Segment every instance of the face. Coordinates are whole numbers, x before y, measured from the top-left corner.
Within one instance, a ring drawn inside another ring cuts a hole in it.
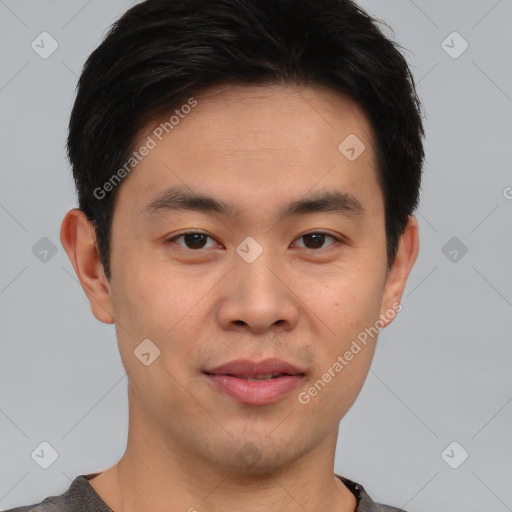
[[[406,263],[390,278],[387,273],[384,199],[378,181],[370,127],[363,112],[351,101],[327,89],[252,86],[231,88],[199,96],[169,133],[156,130],[161,120],[153,120],[138,136],[133,148],[144,146],[150,138],[156,143],[124,180],[116,198],[112,229],[111,263],[112,279],[104,296],[90,301],[97,318],[109,322],[104,310],[113,311],[121,357],[129,378],[130,404],[139,425],[153,430],[169,446],[179,446],[191,456],[233,470],[247,468],[247,454],[253,470],[281,467],[307,453],[335,434],[341,419],[356,399],[369,369],[376,343],[376,327],[386,326],[396,314],[405,279],[416,255],[410,250]],[[204,373],[235,360],[262,361],[274,357],[294,367],[299,375],[259,383]],[[147,365],[133,355],[145,347]]]

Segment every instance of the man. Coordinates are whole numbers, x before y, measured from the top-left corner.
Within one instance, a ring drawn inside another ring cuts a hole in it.
[[[365,511],[400,510],[375,503],[362,486],[333,472],[339,423],[356,399],[369,370],[379,331],[396,317],[406,281],[418,253],[418,224],[413,214],[418,202],[423,154],[420,105],[406,61],[366,13],[349,0],[148,0],[130,9],[115,25],[84,66],[69,126],[68,150],[78,193],[79,207],[68,212],[61,226],[61,239],[98,321],[115,324],[121,359],[128,375],[129,431],[126,452],[116,464],[103,472],[77,476],[67,491],[35,505],[12,510],[149,512],[172,511]]]

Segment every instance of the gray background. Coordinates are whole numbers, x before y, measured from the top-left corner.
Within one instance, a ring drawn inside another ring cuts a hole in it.
[[[403,309],[395,322],[381,333],[373,366],[358,401],[341,423],[335,471],[362,483],[376,500],[404,507],[410,512],[443,511],[512,511],[512,371],[512,267],[512,175],[511,171],[512,99],[512,1],[364,0],[361,5],[394,28],[394,38],[405,47],[427,115],[427,157],[419,216],[421,249],[403,298]],[[60,223],[66,211],[77,204],[64,146],[76,81],[84,61],[119,15],[137,2],[125,0],[31,0],[0,0],[1,67],[0,71],[1,145],[0,221],[2,240],[0,259],[0,316],[2,339],[0,366],[0,510],[31,503],[64,491],[76,475],[105,469],[121,458],[127,438],[127,381],[118,353],[114,328],[96,321],[59,239]],[[59,457],[48,469],[42,469],[30,455],[44,440],[54,447]],[[50,33],[60,46],[45,60],[30,47],[44,30]],[[49,245],[46,237],[55,245],[56,254],[38,252]],[[459,444],[444,457],[440,456],[452,441]],[[464,44],[455,31],[470,45],[456,58]],[[470,456],[455,470],[462,460],[464,449]]]

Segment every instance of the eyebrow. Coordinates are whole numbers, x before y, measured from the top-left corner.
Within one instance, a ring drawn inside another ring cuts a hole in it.
[[[151,217],[162,212],[187,210],[218,214],[231,217],[240,213],[231,203],[225,202],[210,196],[195,193],[182,187],[171,187],[142,209],[141,213]],[[347,217],[362,217],[365,213],[365,209],[356,197],[348,193],[336,191],[328,191],[296,200],[285,206],[280,212],[279,217],[286,217],[303,215],[320,212],[325,213],[335,213]]]

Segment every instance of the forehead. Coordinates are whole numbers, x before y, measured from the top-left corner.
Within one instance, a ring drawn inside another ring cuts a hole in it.
[[[208,135],[221,137],[223,132],[239,128],[240,132],[235,132],[239,146],[260,148],[265,141],[263,132],[279,134],[279,142],[282,143],[288,134],[292,137],[320,132],[324,138],[326,132],[340,136],[350,127],[359,132],[364,137],[371,137],[371,126],[363,109],[354,101],[346,96],[325,87],[302,87],[291,85],[270,85],[221,85],[208,88],[195,98],[197,105],[188,117],[197,121],[198,115],[202,117],[199,123],[206,128],[216,128]],[[169,118],[168,113],[164,113],[161,117],[146,125],[143,134],[149,133],[156,124]],[[180,125],[192,123],[190,122],[180,118]],[[254,134],[258,134],[262,137],[254,139]],[[284,133],[280,130],[284,127],[288,128]],[[222,120],[222,124],[215,124],[218,120]],[[250,134],[250,138],[243,137]]]
[[[169,187],[177,185],[202,193],[209,192],[221,198],[223,193],[236,194],[240,204],[251,205],[249,199],[269,204],[270,196],[286,196],[291,199],[317,187],[328,189],[337,184],[350,193],[358,181],[369,180],[377,181],[371,127],[363,111],[355,102],[327,88],[299,88],[292,86],[265,85],[261,86],[217,86],[206,90],[193,98],[196,106],[164,114],[152,120],[139,133],[133,145],[135,151],[151,139],[154,146],[129,175],[118,192],[119,196],[137,194],[137,206],[143,207]],[[341,152],[340,146],[345,140],[358,141],[365,149],[354,161]]]

